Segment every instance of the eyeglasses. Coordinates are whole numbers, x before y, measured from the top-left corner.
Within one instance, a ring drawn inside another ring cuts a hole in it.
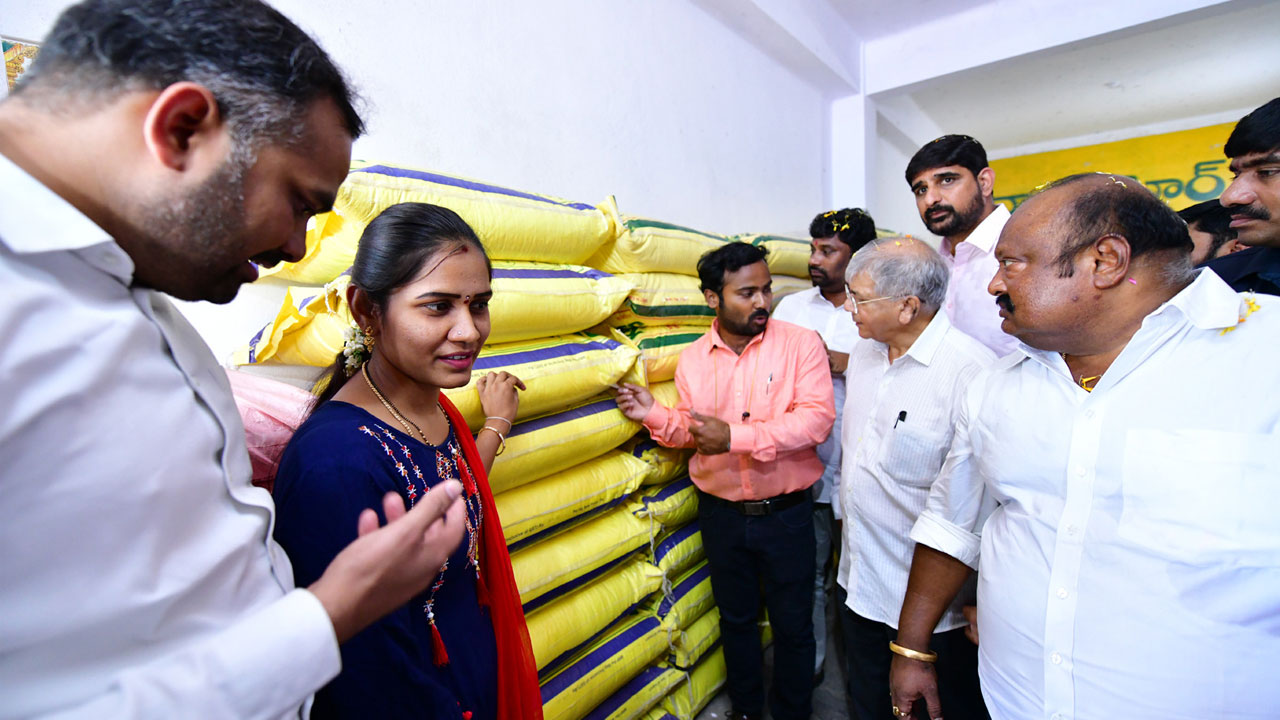
[[[850,304],[852,313],[856,316],[859,312],[859,306],[881,301],[885,300],[898,299],[907,296],[886,296],[859,301],[846,286],[847,297]]]

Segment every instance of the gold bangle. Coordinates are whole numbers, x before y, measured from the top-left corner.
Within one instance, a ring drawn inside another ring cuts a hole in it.
[[[907,648],[900,645],[893,641],[889,641],[889,649],[894,653],[915,660],[928,663],[933,663],[937,661],[937,653],[932,651],[923,652]]]
[[[488,430],[494,432],[499,438],[500,442],[500,446],[495,455],[501,455],[505,450],[505,436],[495,428],[487,424],[482,427],[481,432]]]

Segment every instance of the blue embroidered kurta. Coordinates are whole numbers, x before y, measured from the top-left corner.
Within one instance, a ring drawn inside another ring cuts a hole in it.
[[[489,720],[496,717],[496,652],[492,622],[477,600],[476,570],[468,560],[471,531],[450,558],[442,581],[424,578],[424,585],[439,585],[434,597],[435,621],[447,649],[449,663],[442,667],[433,663],[431,631],[425,608],[431,588],[342,645],[342,673],[317,693],[312,718],[378,718],[451,719]],[[283,454],[274,490],[277,513],[275,536],[292,560],[296,584],[302,588],[317,580],[336,554],[357,538],[357,517],[364,508],[374,508],[384,523],[381,498],[388,492],[398,492],[408,506],[439,481],[438,463],[448,472],[452,456],[447,446],[456,444],[453,427],[445,444],[430,446],[388,425],[361,408],[339,401],[328,401],[301,425]]]

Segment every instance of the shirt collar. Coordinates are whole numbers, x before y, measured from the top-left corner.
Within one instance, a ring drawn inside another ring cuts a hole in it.
[[[1242,301],[1239,293],[1235,291],[1212,271],[1200,269],[1194,281],[1143,319],[1141,328],[1129,342],[1132,342],[1151,329],[1160,325],[1185,321],[1200,330],[1211,330],[1235,327],[1241,320]],[[1037,359],[1049,367],[1055,367],[1059,360],[1059,353],[1034,348],[1019,342],[1014,354]]]
[[[908,349],[904,355],[911,357],[924,366],[928,366],[942,343],[943,339],[952,326],[945,312],[940,308],[925,328]]]
[[[0,154],[0,186],[4,189],[0,196],[0,240],[17,254],[66,250],[79,250],[112,240],[106,232],[64,199],[52,191],[6,157]]]
[[[1001,203],[996,203],[995,209],[975,227],[963,243],[984,254],[990,254],[993,250],[1001,231],[1011,215],[1008,209]],[[949,239],[943,239],[941,243],[941,251],[949,257],[952,253],[952,244]]]
[[[709,355],[718,347],[734,352],[730,346],[724,342],[719,333],[719,321],[717,317],[713,322],[708,334],[710,335],[711,342],[707,346],[707,354]],[[769,326],[774,322],[771,317],[764,331],[752,337],[744,347],[743,351],[744,353],[754,344],[762,342],[769,330]]]

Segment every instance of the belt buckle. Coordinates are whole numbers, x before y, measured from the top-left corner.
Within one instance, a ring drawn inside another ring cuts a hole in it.
[[[747,516],[762,516],[770,514],[770,500],[745,501],[742,502],[742,506],[743,514]]]

